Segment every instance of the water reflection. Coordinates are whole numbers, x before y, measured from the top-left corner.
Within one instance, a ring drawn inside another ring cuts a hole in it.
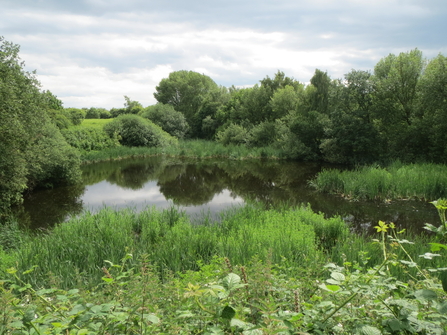
[[[199,213],[203,211],[218,212],[230,206],[241,204],[248,201],[260,201],[270,206],[310,204],[313,210],[324,213],[328,216],[340,215],[356,232],[371,231],[378,220],[393,221],[400,227],[418,230],[427,222],[437,225],[438,216],[434,207],[430,204],[413,201],[398,201],[388,205],[380,203],[366,202],[348,202],[336,196],[320,194],[308,187],[308,181],[324,167],[316,163],[252,160],[239,161],[225,160],[197,160],[163,157],[144,158],[101,163],[83,166],[83,183],[77,186],[37,191],[25,197],[24,203],[17,211],[25,224],[31,227],[41,227],[50,226],[62,221],[71,215],[77,215],[84,209],[95,211],[105,206],[116,208],[132,207],[139,209],[148,206],[167,208],[173,205],[178,206],[189,213]]]

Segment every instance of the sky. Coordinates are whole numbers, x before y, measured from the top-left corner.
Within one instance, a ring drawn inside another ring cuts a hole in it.
[[[273,77],[278,70],[303,83],[308,83],[317,68],[326,72],[334,79],[341,78],[352,69],[372,71],[377,62],[391,53],[396,54],[418,48],[428,60],[440,54],[447,55],[447,0],[437,0],[209,0],[0,0],[0,33],[6,40],[20,45],[20,56],[29,72],[35,70],[44,90],[49,90],[61,100],[65,107],[101,107],[109,109],[123,106],[125,95],[145,106],[157,103],[153,95],[160,80],[168,77],[169,73],[180,70],[195,71],[209,76],[220,86],[250,87],[266,77]]]

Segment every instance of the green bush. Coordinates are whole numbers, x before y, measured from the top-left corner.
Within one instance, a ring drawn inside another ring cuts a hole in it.
[[[117,136],[111,137],[102,129],[92,128],[88,128],[84,127],[80,128],[75,127],[70,129],[65,129],[61,131],[66,140],[71,146],[84,151],[102,150],[119,146],[119,142]]]
[[[223,130],[219,131],[216,136],[216,140],[221,143],[225,145],[234,144],[238,145],[239,144],[245,144],[247,141],[248,133],[246,129],[242,126],[234,124],[230,124],[228,127]]]
[[[84,110],[76,108],[66,108],[65,110],[68,115],[69,119],[70,119],[72,124],[75,125],[80,125],[84,119],[86,114],[86,113]]]
[[[168,146],[177,145],[177,140],[161,129],[161,128],[150,121],[140,116],[131,114],[125,114],[119,116],[111,122],[105,125],[104,128],[109,137],[113,138],[118,135],[120,139],[120,144],[127,146],[167,147]]]
[[[188,124],[184,115],[180,112],[176,111],[172,105],[157,103],[158,104],[147,107],[141,112],[141,116],[150,120],[155,124],[159,126],[165,131],[171,135],[176,137],[180,139],[184,137],[187,132],[189,128]]]
[[[254,147],[259,147],[268,146],[272,144],[276,140],[277,132],[276,126],[274,122],[262,122],[251,129],[249,133],[248,140],[248,145]]]

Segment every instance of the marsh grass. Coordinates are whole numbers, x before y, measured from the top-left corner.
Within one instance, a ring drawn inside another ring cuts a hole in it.
[[[360,167],[352,171],[330,170],[325,170],[319,173],[315,179],[309,183],[319,191],[339,194],[346,198],[354,200],[380,200],[382,201],[392,199],[418,199],[422,200],[435,199],[447,196],[447,166],[435,164],[414,164],[404,165],[397,162],[385,168],[378,166],[372,166]]]
[[[225,146],[216,142],[201,140],[179,140],[178,146],[172,146],[165,148],[141,147],[128,147],[122,146],[99,151],[82,152],[81,159],[85,163],[121,159],[137,157],[141,157],[157,155],[163,155],[194,158],[200,159],[203,158],[225,158],[237,160],[254,158],[257,159],[265,158],[272,159],[278,159],[283,154],[279,151],[269,147],[263,148],[250,148],[240,145],[231,145]]]
[[[299,208],[279,211],[273,210],[265,210],[251,206],[245,206],[223,213],[218,220],[204,219],[205,224],[191,224],[190,218],[176,209],[160,210],[149,208],[140,212],[130,209],[119,211],[105,208],[96,214],[88,212],[56,227],[50,232],[31,238],[19,248],[16,254],[20,272],[34,267],[34,271],[25,276],[26,281],[38,286],[48,283],[50,276],[60,277],[62,287],[72,287],[81,283],[88,286],[97,284],[102,275],[101,268],[108,262],[116,264],[128,254],[133,254],[133,260],[139,259],[142,254],[148,254],[148,260],[159,269],[160,274],[167,272],[179,273],[190,270],[197,270],[199,262],[209,263],[215,256],[230,258],[234,264],[245,264],[255,257],[264,261],[268,258],[277,263],[286,262],[291,267],[316,266],[326,258],[324,248],[330,248],[338,241],[347,237],[348,231],[343,221],[337,218],[325,220],[322,215],[314,213],[308,208]],[[130,261],[128,266],[137,266]]]

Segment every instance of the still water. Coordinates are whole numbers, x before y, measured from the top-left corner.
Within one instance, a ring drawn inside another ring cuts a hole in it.
[[[155,206],[161,209],[175,206],[193,216],[199,216],[205,213],[215,214],[231,206],[239,206],[251,201],[260,201],[270,206],[310,204],[311,208],[315,211],[324,213],[327,217],[338,215],[344,219],[354,232],[372,232],[378,220],[393,221],[398,227],[418,231],[427,223],[438,225],[438,215],[433,205],[419,201],[395,201],[390,204],[375,202],[349,202],[337,196],[317,193],[307,184],[322,168],[333,168],[334,166],[311,163],[263,160],[247,160],[239,161],[219,159],[192,160],[157,156],[143,159],[132,159],[92,164],[83,166],[83,181],[77,185],[46,190],[39,190],[25,196],[24,205],[16,209],[23,224],[31,228],[48,228],[86,210],[97,211],[105,206],[118,209],[129,207],[139,210],[148,206]]]

